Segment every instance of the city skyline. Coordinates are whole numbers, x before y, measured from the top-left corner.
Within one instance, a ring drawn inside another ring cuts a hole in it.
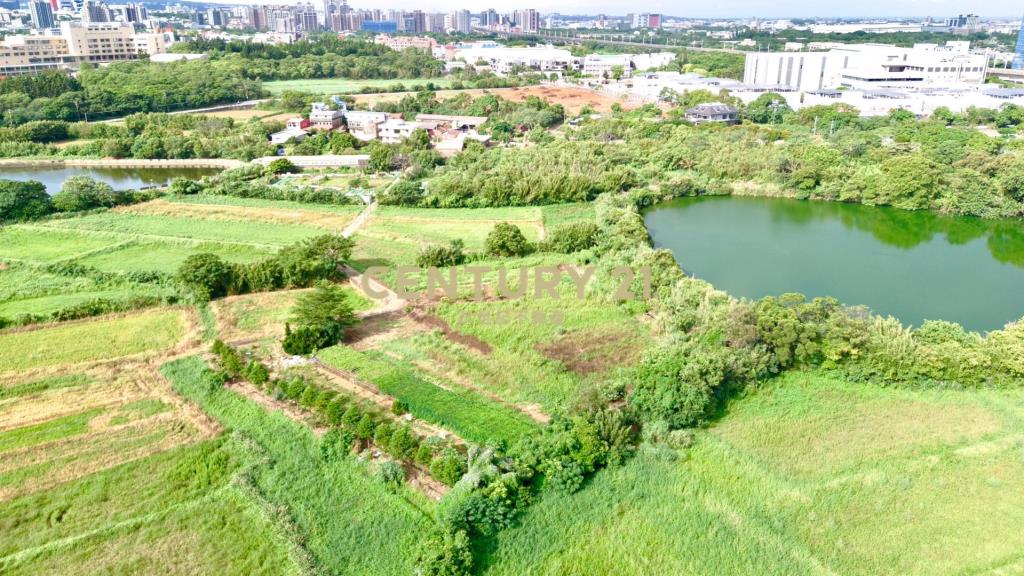
[[[1024,6],[1008,0],[989,1],[983,6],[964,0],[901,0],[889,1],[875,0],[832,7],[824,11],[821,3],[810,0],[783,0],[772,4],[770,8],[758,0],[738,0],[723,4],[700,4],[686,5],[664,0],[645,0],[627,3],[609,0],[586,1],[580,0],[553,0],[536,7],[542,13],[556,13],[568,15],[597,15],[622,16],[629,13],[644,12],[660,13],[668,16],[702,18],[885,18],[942,17],[959,13],[974,13],[986,18],[1018,18],[1024,15]],[[441,12],[463,9],[478,12],[489,9],[505,12],[519,10],[531,3],[520,0],[445,0],[426,4],[417,0],[390,0],[382,4],[355,0],[348,3],[355,9],[382,8],[431,12]],[[293,5],[310,3],[303,1],[247,0],[220,0],[220,3],[235,5]]]

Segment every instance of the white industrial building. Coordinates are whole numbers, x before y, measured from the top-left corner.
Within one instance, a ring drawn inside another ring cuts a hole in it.
[[[785,86],[794,90],[806,92],[843,87],[865,89],[947,87],[983,83],[986,70],[986,55],[969,53],[969,42],[948,42],[944,46],[921,44],[906,48],[874,44],[852,44],[820,52],[780,53],[751,53],[746,56],[744,83],[748,85],[764,85]]]

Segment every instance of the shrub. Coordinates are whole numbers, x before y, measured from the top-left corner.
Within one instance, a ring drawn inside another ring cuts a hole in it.
[[[448,246],[438,245],[430,245],[423,248],[416,257],[416,265],[422,268],[439,267],[437,268],[456,266],[465,262],[464,245],[461,239],[456,239],[451,241]]]
[[[286,158],[277,158],[269,163],[266,168],[266,172],[272,174],[298,173],[300,170],[293,162]]]
[[[528,242],[522,232],[516,225],[507,222],[503,222],[495,225],[485,240],[485,249],[488,254],[495,256],[507,257],[522,256],[526,254],[531,250]]]
[[[400,400],[395,399],[391,406],[391,412],[395,415],[400,416],[405,414],[409,412],[409,407],[407,402]]]
[[[418,554],[417,565],[417,573],[423,576],[467,576],[472,573],[472,566],[473,556],[469,538],[465,530],[447,530],[437,533],[422,543]]]
[[[51,211],[51,200],[42,183],[32,180],[24,182],[0,179],[0,222],[19,221],[36,219],[46,215]]]
[[[408,425],[402,425],[393,431],[389,439],[387,447],[388,452],[396,458],[401,459],[407,459],[413,456],[418,447],[419,439],[417,435],[410,429]]]
[[[320,453],[324,461],[331,462],[339,461],[345,458],[350,452],[353,441],[353,437],[350,432],[337,428],[332,428],[325,433],[320,441]]]
[[[389,489],[396,490],[401,487],[405,480],[404,471],[398,463],[391,461],[386,461],[379,464],[377,468],[376,475],[379,480],[386,485]]]
[[[454,486],[467,470],[466,459],[456,449],[449,447],[445,447],[441,452],[430,464],[431,475],[439,481],[449,486]]]
[[[180,266],[177,273],[177,280],[199,298],[208,299],[218,298],[226,295],[233,276],[231,267],[216,255],[211,253],[200,253],[189,256]]]
[[[548,242],[554,251],[562,253],[571,253],[591,248],[597,244],[599,229],[596,223],[590,222],[576,222],[555,227],[549,237]]]
[[[328,347],[331,343],[329,335],[320,329],[313,327],[301,327],[294,330],[289,330],[282,342],[282,347],[287,354],[294,355],[309,355],[322,348]]]
[[[383,205],[410,206],[418,206],[424,197],[421,184],[417,181],[401,180],[391,185],[378,199],[378,202]]]
[[[168,188],[168,192],[175,195],[193,195],[197,194],[203,190],[203,186],[198,182],[187,178],[177,177],[172,180]]]
[[[261,387],[269,380],[269,373],[266,367],[260,362],[256,360],[250,360],[246,368],[246,374],[249,381],[256,386]]]
[[[288,287],[305,287],[320,279],[337,279],[344,276],[341,266],[351,257],[354,242],[350,239],[339,235],[329,234],[307,239],[299,243],[287,246],[274,257],[280,265],[284,284]]]
[[[118,204],[118,197],[111,186],[105,183],[96,181],[86,176],[70,176],[63,184],[60,192],[53,197],[52,204],[54,210],[61,212],[74,212],[103,207],[111,207]]]

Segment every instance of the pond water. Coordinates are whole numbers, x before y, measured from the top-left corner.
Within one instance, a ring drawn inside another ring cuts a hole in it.
[[[48,193],[52,195],[58,193],[65,180],[71,176],[82,175],[110,184],[115,190],[125,190],[166,184],[176,177],[185,177],[194,179],[217,173],[220,169],[212,168],[78,168],[71,167],[63,168],[46,167],[32,168],[8,168],[0,167],[0,178],[20,181],[37,180],[44,184]]]
[[[735,296],[754,298],[797,291],[810,297],[832,296],[849,305],[867,305],[876,313],[895,316],[907,324],[919,325],[925,319],[951,320],[976,331],[993,330],[1024,316],[1024,223],[1017,220],[987,220],[841,203],[741,197],[680,198],[645,210],[645,222],[656,247],[670,249],[684,270]]]

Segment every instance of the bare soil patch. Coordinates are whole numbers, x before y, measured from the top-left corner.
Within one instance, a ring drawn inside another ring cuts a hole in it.
[[[535,346],[536,350],[547,358],[561,362],[569,370],[580,375],[592,374],[606,371],[616,366],[630,363],[638,357],[641,348],[630,342],[631,334],[625,331],[614,331],[603,333],[578,332],[565,334],[552,342]]]
[[[337,232],[342,231],[355,218],[356,214],[344,214],[296,208],[273,208],[204,204],[171,203],[160,199],[144,203],[114,209],[120,212],[128,213],[185,217],[193,217],[211,220],[240,221],[259,221],[273,223],[315,226]]]
[[[555,104],[562,104],[569,114],[578,114],[581,109],[588,105],[598,112],[609,112],[614,104],[618,103],[625,109],[637,108],[637,104],[625,101],[584,88],[567,86],[527,86],[511,88],[454,90],[437,90],[437,98],[449,98],[462,94],[468,94],[473,97],[494,94],[511,101],[521,101],[531,96],[536,96]],[[399,93],[362,94],[355,95],[357,104],[365,104],[372,105],[381,102],[397,101],[412,93],[401,92]]]

